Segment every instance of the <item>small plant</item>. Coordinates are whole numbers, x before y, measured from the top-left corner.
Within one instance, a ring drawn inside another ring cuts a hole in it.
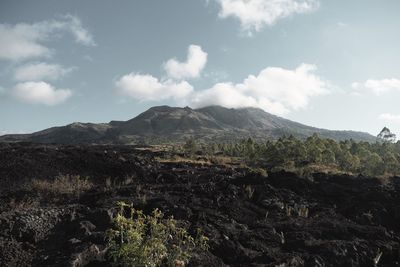
[[[294,207],[293,207],[285,203],[284,208],[287,216],[290,217],[293,215],[296,215],[300,217],[307,218],[308,218],[309,214],[309,210],[307,206],[303,205],[299,205],[299,207],[296,203]]]
[[[273,234],[278,236],[280,240],[280,242],[282,245],[285,244],[285,237],[283,232],[282,231],[279,233],[277,232],[275,228],[272,229]]]
[[[250,174],[251,172],[252,174],[264,177],[268,177],[268,174],[266,170],[262,168],[251,168],[250,170]]]
[[[293,208],[291,206],[287,205],[285,205],[285,208],[286,214],[289,218],[291,216]]]
[[[281,244],[285,244],[285,237],[283,232],[281,231],[279,235],[279,236],[281,240]]]
[[[31,185],[33,190],[37,190],[40,193],[50,194],[54,195],[63,194],[74,195],[78,196],[83,192],[89,190],[93,188],[93,184],[89,180],[87,177],[82,177],[78,175],[58,175],[53,181],[45,180],[33,180]]]
[[[298,216],[306,218],[308,218],[309,214],[309,211],[308,207],[304,206],[306,205],[301,205],[298,209]]]
[[[186,229],[178,226],[178,222],[172,217],[165,219],[163,213],[156,208],[151,215],[146,215],[142,212],[123,202],[118,202],[119,211],[115,219],[115,228],[107,231],[108,244],[109,248],[108,253],[110,259],[113,266],[155,267],[165,263],[168,266],[185,266],[188,262],[194,252],[208,249],[208,238],[198,230],[197,237],[193,238]]]
[[[249,200],[250,199],[253,197],[255,190],[251,185],[246,185],[244,189],[245,191],[246,196]]]

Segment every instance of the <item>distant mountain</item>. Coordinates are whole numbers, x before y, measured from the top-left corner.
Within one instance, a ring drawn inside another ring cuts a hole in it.
[[[204,141],[231,141],[251,137],[258,140],[272,139],[291,134],[300,138],[305,138],[315,133],[323,137],[338,140],[353,139],[359,141],[373,142],[377,139],[368,133],[352,131],[333,131],[311,127],[276,116],[257,108],[247,108],[231,109],[218,106],[211,106],[198,109],[172,107],[166,106],[157,106],[151,108],[132,119],[127,121],[112,121],[108,123],[75,123],[65,126],[51,128],[30,134],[20,134],[0,136],[0,142],[10,142],[25,141],[43,143],[58,143],[67,144],[90,143],[113,143],[118,144],[145,143],[159,143],[175,141],[182,141],[191,136]]]

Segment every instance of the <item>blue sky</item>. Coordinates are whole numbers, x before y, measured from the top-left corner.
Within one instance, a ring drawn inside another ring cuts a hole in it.
[[[215,104],[231,107],[255,106],[278,115],[313,126],[331,129],[349,129],[369,132],[376,135],[384,125],[400,135],[400,57],[400,16],[400,2],[396,0],[279,0],[187,0],[107,1],[103,0],[69,1],[45,0],[30,1],[0,0],[0,133],[30,132],[74,122],[107,122],[111,120],[128,120],[151,106],[163,105],[200,107]]]

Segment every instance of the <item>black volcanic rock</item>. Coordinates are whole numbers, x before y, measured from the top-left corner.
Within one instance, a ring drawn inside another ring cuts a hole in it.
[[[375,141],[375,137],[366,133],[351,131],[333,131],[311,127],[270,114],[258,108],[241,108],[237,109],[212,106],[197,109],[161,106],[151,108],[128,121],[112,121],[108,123],[75,123],[65,126],[51,128],[31,134],[7,135],[0,137],[0,142],[8,142],[25,141],[41,143],[51,143],[74,144],[84,143],[91,144],[96,143],[101,144],[128,144],[140,141],[152,142],[163,141],[181,141],[191,135],[201,140],[228,141],[251,137],[261,141],[270,138],[278,138],[284,135],[292,135],[304,138],[316,133],[323,137],[338,140],[352,139],[358,141]]]
[[[105,255],[107,242],[106,230],[111,228],[117,210],[116,203],[122,200],[149,215],[156,207],[168,216],[172,216],[186,225],[190,234],[194,235],[199,227],[209,239],[210,250],[194,256],[188,265],[193,267],[208,266],[212,267],[229,266],[236,267],[259,266],[347,266],[351,267],[400,266],[400,177],[388,177],[386,186],[381,179],[345,175],[313,174],[311,179],[302,178],[293,173],[283,172],[269,172],[267,177],[256,174],[245,168],[184,162],[157,162],[155,153],[131,146],[83,145],[75,146],[12,143],[0,145],[0,266],[111,266]],[[58,174],[78,174],[89,177],[94,186],[91,190],[82,192],[78,196],[61,194],[55,195],[40,194],[28,186],[28,182],[39,178],[51,180]],[[125,183],[125,177],[135,177],[131,183]],[[306,208],[308,212],[302,215],[298,211]],[[112,186],[107,186],[107,178],[111,181]],[[250,188],[253,192],[250,196],[246,188]]]

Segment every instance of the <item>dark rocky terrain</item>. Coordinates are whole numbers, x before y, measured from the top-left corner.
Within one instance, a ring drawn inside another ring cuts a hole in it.
[[[322,137],[337,140],[351,140],[373,142],[377,139],[368,133],[352,131],[332,131],[308,126],[273,115],[257,108],[230,109],[219,106],[212,106],[199,109],[183,108],[164,106],[152,107],[129,121],[112,121],[108,123],[75,123],[65,126],[51,128],[31,134],[7,135],[0,137],[0,142],[28,141],[40,143],[85,144],[121,144],[144,143],[159,143],[183,141],[190,136],[195,136],[197,140],[210,141],[231,141],[251,137],[257,140],[264,140],[268,138],[277,138],[287,135],[293,135],[302,139],[317,133]]]
[[[116,212],[115,202],[123,200],[148,213],[156,207],[180,220],[188,222],[189,231],[200,226],[210,239],[210,251],[192,257],[190,266],[399,266],[400,256],[400,178],[394,177],[383,181],[372,178],[337,175],[315,174],[308,179],[298,177],[294,174],[285,172],[270,173],[268,178],[242,168],[188,163],[161,163],[155,160],[156,153],[137,149],[132,146],[64,146],[15,143],[11,144],[0,144],[0,266],[109,266],[104,260],[105,246],[104,231],[112,226],[112,219]],[[34,191],[28,186],[32,179],[52,179],[60,174],[89,176],[95,186],[81,195],[44,195]]]

